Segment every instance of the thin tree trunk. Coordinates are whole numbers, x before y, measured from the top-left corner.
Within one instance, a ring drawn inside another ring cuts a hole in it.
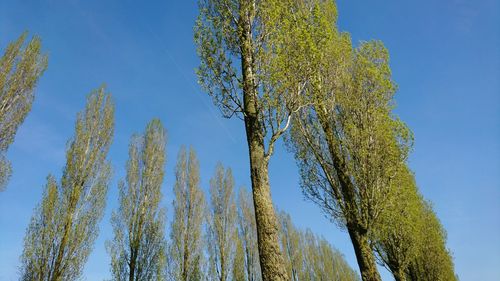
[[[55,281],[59,280],[63,272],[62,271],[61,265],[63,261],[64,252],[68,241],[68,236],[73,223],[73,214],[75,207],[74,207],[76,204],[74,200],[72,200],[68,211],[69,215],[64,226],[64,231],[63,236],[60,243],[56,260],[53,269],[53,276],[50,280]],[[73,194],[72,197],[74,197]]]
[[[220,281],[226,281],[226,274],[225,261],[224,254],[221,254],[221,276]],[[222,247],[221,248],[222,250]]]
[[[191,212],[191,200],[189,200],[187,210],[188,217],[187,218],[187,224],[184,235],[184,245],[183,262],[182,275],[182,279],[183,281],[187,281],[188,279],[188,271],[190,254],[188,249],[189,233],[190,229],[189,228],[190,224]]]
[[[59,246],[57,257],[53,268],[53,275],[51,279],[52,281],[56,281],[59,280],[61,273],[62,275],[61,269],[62,259],[64,254],[64,250],[66,246],[68,234],[69,232],[69,228],[71,224],[71,218],[70,216],[70,221],[65,224],[63,237]]]
[[[135,272],[136,258],[136,250],[134,249],[132,249],[131,254],[131,258],[129,266],[129,281],[133,281],[135,276]]]
[[[363,281],[381,281],[381,278],[379,274],[377,269],[374,255],[369,243],[366,233],[360,233],[357,228],[349,225],[348,224],[347,229],[353,245],[357,260],[361,275]]]
[[[247,276],[247,280],[249,281],[253,281],[253,274],[251,270],[250,264],[253,260],[253,258],[251,258],[250,252],[250,247],[249,249],[248,244],[246,244],[245,247],[246,257],[247,261],[245,265],[246,266]]]

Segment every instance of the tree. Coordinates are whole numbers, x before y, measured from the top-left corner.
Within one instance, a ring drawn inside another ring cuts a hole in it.
[[[175,199],[173,203],[174,207],[174,216],[171,227],[171,243],[169,253],[171,256],[171,262],[169,270],[174,280],[189,281],[201,280],[202,274],[201,266],[202,252],[202,227],[205,216],[205,201],[204,194],[199,185],[199,162],[193,149],[189,149],[189,156],[187,156],[186,150],[183,146],[179,153],[177,161],[175,174],[176,180],[174,187]]]
[[[302,274],[303,266],[303,251],[301,243],[301,233],[295,227],[292,222],[290,215],[282,211],[277,214],[281,224],[281,240],[282,250],[285,257],[285,261],[289,275],[292,281],[299,281]]]
[[[391,200],[389,206],[385,209],[381,215],[380,224],[373,231],[374,236],[372,239],[375,250],[381,262],[393,275],[396,281],[402,281],[407,280],[406,272],[411,262],[415,260],[419,250],[423,247],[421,239],[421,232],[424,226],[423,213],[423,200],[418,192],[414,176],[405,165],[402,165],[401,170],[393,182],[397,187],[390,196]]]
[[[285,66],[291,63],[296,69],[301,67],[289,58],[299,54],[296,45],[301,43],[301,28],[309,23],[295,14],[302,2],[290,0],[271,0],[267,1],[245,0],[199,0],[200,13],[195,28],[195,38],[201,63],[197,71],[200,84],[210,95],[225,117],[237,116],[244,121],[250,160],[250,170],[258,236],[258,248],[263,280],[288,280],[283,258],[279,245],[278,226],[270,193],[268,166],[276,142],[287,129],[293,113],[300,108],[304,84],[299,83],[289,84]]]
[[[454,281],[459,280],[455,274],[453,260],[449,251],[446,247],[446,233],[439,220],[434,212],[430,203],[423,201],[423,206],[421,216],[423,224],[419,230],[420,246],[415,257],[411,262],[406,271],[408,280],[417,280],[421,281],[439,280]]]
[[[360,279],[358,274],[348,265],[344,258],[342,254],[332,247],[332,246],[325,238],[316,236],[316,249],[318,258],[314,259],[315,263],[314,264],[315,271],[317,274],[315,280],[346,280],[357,281]]]
[[[166,132],[159,119],[154,119],[148,124],[144,135],[134,135],[129,146],[129,159],[127,165],[127,178],[119,184],[119,209],[113,213],[111,221],[114,233],[114,241],[108,241],[107,247],[111,257],[111,270],[114,280],[165,280],[166,244],[164,234],[166,209],[159,206],[162,198],[161,187],[164,175]]]
[[[235,248],[235,253],[233,263],[233,267],[232,272],[233,280],[238,281],[244,281],[248,280],[247,278],[247,274],[245,270],[245,255],[244,251],[243,244],[240,238],[236,235],[234,240],[236,245]]]
[[[66,154],[66,163],[60,183],[49,175],[41,204],[35,210],[25,236],[24,249],[21,259],[21,280],[77,280],[81,274],[84,265],[92,249],[94,241],[98,234],[98,222],[102,218],[111,170],[110,165],[106,158],[112,139],[114,127],[114,108],[111,101],[111,96],[101,87],[89,95],[85,110],[79,114],[77,119],[74,138],[70,142]]]
[[[394,188],[392,182],[398,171],[398,167],[406,160],[411,134],[404,124],[392,116],[392,97],[395,87],[390,78],[387,51],[380,42],[367,42],[354,51],[352,65],[349,70],[349,83],[337,90],[335,81],[329,81],[329,77],[319,77],[317,81],[327,81],[316,86],[311,91],[314,105],[302,111],[300,117],[296,118],[292,140],[302,177],[302,185],[305,195],[319,205],[327,215],[336,220],[347,229],[354,247],[363,280],[380,280],[369,239],[370,234],[377,224],[381,213],[388,205],[390,195]]]
[[[34,89],[40,77],[47,67],[48,60],[46,55],[41,54],[41,41],[39,37],[33,37],[23,49],[27,34],[25,31],[16,41],[9,44],[6,49],[4,54],[0,59],[0,192],[4,189],[11,175],[11,169],[10,162],[5,158],[5,154],[8,148],[13,141],[18,128],[23,122],[30,110],[34,99]]]
[[[394,117],[392,112],[393,102],[392,98],[396,88],[391,78],[387,51],[381,42],[375,41],[361,43],[359,47],[353,49],[348,34],[340,33],[336,28],[337,13],[334,3],[329,1],[310,1],[309,25],[304,30],[303,55],[295,58],[303,70],[290,72],[289,80],[304,81],[308,107],[302,107],[294,117],[292,129],[289,140],[289,146],[294,153],[298,163],[301,176],[301,185],[307,198],[318,204],[328,217],[346,229],[352,241],[363,280],[380,280],[372,247],[369,240],[370,235],[379,220],[380,214],[387,206],[388,196],[394,187],[391,183],[399,165],[405,161],[411,142],[411,133],[401,121]]]
[[[245,188],[240,188],[238,196],[238,226],[239,240],[241,240],[244,253],[244,263],[247,281],[257,281],[262,280],[259,262],[259,256],[257,242],[257,233],[253,200],[251,194],[248,193]]]
[[[215,276],[210,276],[215,280],[225,281],[229,279],[235,249],[234,244],[236,234],[236,208],[234,196],[234,180],[231,169],[226,169],[219,163],[216,168],[215,174],[210,181],[210,209],[208,219],[208,248],[210,256],[211,268],[211,272],[215,272]]]
[[[329,242],[323,238],[317,236],[310,229],[302,230],[297,228],[292,222],[290,215],[282,211],[279,214],[281,225],[281,235],[282,247],[285,254],[289,275],[295,280],[305,281],[328,280],[348,280],[356,281],[360,278],[355,271],[348,265],[341,254],[331,246]]]

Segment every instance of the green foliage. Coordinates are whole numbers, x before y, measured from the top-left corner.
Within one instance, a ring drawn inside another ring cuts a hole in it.
[[[235,252],[232,270],[232,276],[234,281],[246,281],[245,260],[245,254],[242,241],[236,234],[235,239]]]
[[[439,220],[428,202],[423,202],[421,217],[423,221],[423,225],[419,230],[419,242],[420,246],[415,257],[410,264],[406,272],[409,280],[430,281],[432,280],[453,281],[459,280],[455,274],[452,257],[449,251],[446,247],[446,233]]]
[[[49,175],[41,204],[35,210],[33,216],[26,232],[21,269],[22,280],[75,280],[80,277],[83,267],[91,251],[95,240],[98,234],[98,224],[103,214],[111,169],[106,157],[112,140],[114,128],[114,108],[111,101],[111,97],[102,87],[89,95],[85,110],[78,114],[75,130],[75,136],[70,142],[66,154],[66,163],[60,183]]]
[[[108,242],[107,247],[111,257],[111,269],[114,280],[165,280],[166,252],[166,244],[164,231],[165,227],[165,208],[160,207],[161,197],[161,185],[163,181],[165,160],[166,133],[159,119],[154,119],[148,125],[144,135],[133,135],[129,149],[129,159],[127,165],[127,175],[125,180],[119,184],[119,209],[113,213],[111,221],[114,232],[114,240]]]
[[[244,251],[244,267],[246,279],[248,281],[257,281],[262,280],[259,261],[259,256],[257,244],[257,233],[253,200],[252,196],[243,187],[239,189],[237,209],[238,207],[238,216],[237,220],[238,230],[238,240],[240,240]]]
[[[424,201],[418,192],[413,176],[408,170],[403,170],[394,183],[400,186],[396,194],[391,194],[392,204],[384,211],[381,222],[375,231],[372,240],[381,263],[392,273],[397,281],[408,280],[456,280],[452,258],[446,246],[446,233],[429,203]]]
[[[346,281],[351,280],[359,280],[357,273],[349,266],[340,252],[333,248],[325,239],[314,234],[308,229],[305,231],[296,228],[292,222],[290,215],[284,212],[280,212],[278,216],[281,224],[281,246],[284,253],[289,275],[293,281],[338,280]]]
[[[244,120],[249,150],[251,175],[258,235],[259,255],[263,279],[268,280],[288,280],[283,263],[283,258],[279,250],[277,223],[271,197],[268,176],[268,164],[276,142],[289,127],[291,116],[301,105],[302,86],[290,90],[279,85],[274,69],[279,68],[282,62],[288,59],[283,51],[294,47],[294,41],[287,39],[304,21],[294,21],[293,8],[288,7],[295,1],[272,0],[268,1],[242,0],[199,0],[199,15],[195,27],[195,40],[201,64],[197,70],[200,85],[210,95],[225,117],[229,118],[235,115]]]
[[[195,26],[195,40],[201,63],[197,70],[200,85],[210,95],[225,117],[237,116],[241,118],[255,115],[258,125],[259,135],[267,140],[267,159],[272,155],[275,143],[288,127],[291,115],[301,106],[304,85],[287,80],[287,71],[302,68],[290,57],[299,56],[307,46],[303,46],[299,39],[303,28],[309,24],[302,14],[305,10],[301,1],[283,0],[262,1],[244,0],[225,0],[221,1],[199,0],[200,13]],[[336,18],[336,9],[326,11]]]
[[[392,183],[396,187],[390,198],[390,203],[382,213],[380,222],[374,230],[372,239],[376,253],[377,253],[381,263],[392,273],[397,281],[406,280],[406,271],[411,263],[417,256],[418,252],[423,247],[421,233],[425,226],[422,214],[423,208],[422,204],[423,200],[418,192],[413,174],[402,164],[401,171],[397,173],[396,177]]]
[[[3,55],[0,59],[0,191],[4,189],[7,184],[12,171],[11,170],[10,162],[5,158],[5,154],[8,148],[13,141],[18,128],[23,122],[30,110],[34,99],[34,90],[39,78],[43,73],[47,67],[48,60],[46,55],[41,54],[41,41],[39,37],[34,37],[24,46],[26,41],[27,33],[25,32],[14,42],[8,45]]]
[[[202,236],[203,224],[205,217],[205,199],[204,194],[199,185],[199,162],[193,149],[190,149],[188,157],[185,147],[182,147],[178,155],[175,175],[176,181],[174,187],[175,199],[173,203],[174,209],[174,215],[171,227],[171,243],[169,247],[169,259],[168,269],[170,277],[175,280],[187,281],[200,280],[203,278],[203,272],[201,268],[202,262]]]
[[[304,262],[303,249],[301,244],[302,240],[301,233],[295,227],[292,223],[290,215],[289,215],[284,212],[280,212],[278,215],[281,225],[281,244],[282,250],[284,254],[288,272],[292,280],[296,281],[300,280],[301,275],[304,275],[303,271],[305,270],[303,267]]]
[[[292,146],[299,164],[305,195],[319,204],[324,211],[343,225],[346,220],[355,221],[364,229],[370,229],[375,223],[386,203],[387,195],[391,190],[390,182],[398,167],[407,157],[406,152],[411,141],[411,135],[403,123],[392,117],[392,96],[395,88],[390,79],[387,52],[379,42],[363,43],[353,54],[353,61],[347,77],[338,89],[332,88],[328,81],[329,77],[317,77],[317,81],[325,81],[310,89],[310,95],[313,105],[300,111],[300,116],[294,120],[295,125],[291,135]],[[335,80],[331,84],[338,84]]]
[[[405,162],[412,143],[412,136],[409,128],[392,114],[393,98],[396,88],[391,78],[388,51],[380,41],[363,42],[357,48],[353,48],[348,35],[337,31],[336,26],[334,8],[326,9],[318,8],[323,5],[335,7],[332,2],[319,1],[311,1],[313,8],[305,12],[310,23],[303,30],[303,55],[296,57],[295,64],[302,66],[298,71],[293,68],[287,74],[290,81],[302,81],[308,106],[301,108],[293,120],[293,127],[288,139],[288,143],[298,162],[301,176],[301,185],[307,198],[318,204],[327,216],[349,232],[354,246],[363,280],[380,280],[369,241],[370,236],[380,222],[382,212],[389,206],[391,195],[399,187],[392,183],[401,166]]]
[[[114,280],[237,280],[241,281],[278,280],[361,280],[356,272],[349,267],[340,253],[323,238],[294,226],[289,215],[281,211],[276,219],[269,186],[268,167],[276,143],[291,125],[285,140],[298,162],[303,193],[320,207],[326,216],[348,232],[352,241],[363,281],[380,280],[374,257],[393,274],[396,280],[457,280],[451,255],[446,246],[446,233],[430,205],[420,195],[407,161],[413,142],[412,131],[393,113],[396,85],[392,79],[388,51],[381,41],[362,42],[355,48],[348,33],[337,30],[337,8],[332,0],[199,0],[200,13],[195,26],[195,40],[200,61],[197,73],[200,84],[227,118],[236,116],[244,120],[249,149],[252,195],[241,189],[236,203],[232,172],[219,164],[210,183],[210,205],[206,207],[204,194],[200,187],[199,163],[193,150],[180,149],[175,174],[173,219],[170,229],[170,244],[165,239],[166,210],[160,206],[165,160],[166,132],[159,120],[151,120],[143,135],[134,135],[130,142],[126,177],[119,185],[119,207],[112,216],[114,239],[106,243],[111,259],[111,271]],[[103,214],[111,169],[106,157],[113,137],[114,111],[110,96],[103,87],[89,95],[85,110],[78,115],[74,137],[69,143],[61,181],[48,175],[41,203],[35,209],[26,233],[20,271],[22,280],[78,280],[98,234],[98,224]],[[47,66],[47,56],[42,54],[40,39],[35,37],[25,45],[26,33],[8,46],[0,60],[0,191],[5,187],[12,172],[5,154],[32,105],[36,83]]]
[[[216,168],[215,174],[210,181],[210,204],[208,218],[208,229],[207,233],[208,239],[207,244],[210,263],[210,271],[209,278],[212,280],[218,280],[222,281],[229,280],[234,256],[236,235],[236,208],[234,196],[234,179],[230,168],[226,169],[219,163]]]

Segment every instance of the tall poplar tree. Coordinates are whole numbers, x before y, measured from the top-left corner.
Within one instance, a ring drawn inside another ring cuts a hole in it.
[[[429,281],[433,280],[456,281],[458,278],[455,273],[453,260],[450,252],[446,246],[446,232],[440,222],[432,208],[430,203],[424,201],[421,216],[423,223],[419,229],[419,247],[416,255],[406,270],[408,280],[416,280]]]
[[[31,109],[34,98],[34,89],[40,77],[47,67],[47,55],[41,53],[41,41],[39,37],[35,36],[25,45],[27,34],[25,31],[16,41],[9,44],[0,60],[0,192],[5,188],[12,172],[10,162],[6,159],[5,154],[15,137],[17,131]]]
[[[251,194],[248,193],[246,189],[242,187],[239,191],[237,209],[238,207],[238,216],[237,220],[239,237],[241,241],[244,253],[245,276],[247,281],[258,281],[262,280],[259,261],[259,256],[257,242],[257,233],[253,200]]]
[[[203,270],[201,269],[203,256],[202,249],[202,234],[205,215],[205,199],[203,191],[200,188],[199,167],[199,163],[194,150],[190,149],[188,154],[183,146],[178,155],[175,176],[176,181],[174,187],[175,199],[173,203],[174,207],[174,214],[170,232],[171,242],[169,249],[169,261],[168,270],[171,278],[175,280],[184,281],[196,281],[202,279]]]
[[[129,159],[127,163],[127,178],[119,184],[119,209],[113,213],[111,221],[114,232],[114,239],[108,242],[108,250],[111,256],[111,270],[114,280],[165,280],[166,252],[166,243],[164,235],[166,210],[160,206],[162,196],[161,187],[164,177],[166,133],[159,119],[154,119],[147,126],[144,135],[134,135],[129,146]]]
[[[230,168],[226,169],[219,163],[216,168],[215,174],[210,181],[210,202],[208,218],[208,248],[210,265],[211,279],[221,281],[232,280],[230,275],[232,268],[232,264],[235,252],[235,242],[237,234],[236,223],[236,218],[237,214],[235,202],[234,185],[234,179]]]
[[[101,87],[89,95],[86,106],[84,111],[78,114],[75,129],[75,135],[69,144],[66,154],[66,162],[61,181],[57,182],[54,177],[49,176],[41,203],[35,210],[25,236],[24,249],[21,259],[21,280],[47,280],[51,281],[68,280],[77,280],[80,276],[98,234],[98,224],[103,214],[111,169],[110,164],[106,157],[112,140],[114,128],[114,110],[110,94],[105,92],[105,88]]]
[[[389,195],[395,187],[392,182],[397,169],[406,159],[411,142],[411,134],[404,124],[392,114],[393,98],[396,87],[392,81],[388,53],[382,43],[377,41],[363,42],[357,48],[353,48],[348,34],[339,32],[336,27],[337,11],[334,3],[330,1],[306,1],[304,15],[310,23],[302,29],[301,55],[295,56],[295,62],[300,68],[287,67],[287,79],[297,82],[291,84],[305,83],[306,106],[300,108],[293,119],[289,145],[298,162],[301,176],[301,185],[306,196],[319,205],[326,215],[347,231],[351,239],[363,280],[380,281],[370,237],[371,233],[378,223],[381,213],[388,205]]]
[[[263,280],[281,281],[289,279],[279,245],[278,224],[272,202],[268,171],[268,167],[276,142],[288,128],[292,115],[301,105],[304,83],[292,83],[287,78],[288,73],[284,72],[291,63],[295,69],[301,66],[294,63],[294,56],[299,55],[298,45],[302,44],[301,29],[309,23],[304,18],[296,14],[303,1],[285,0],[270,0],[266,1],[248,0],[199,0],[200,13],[195,28],[195,38],[201,63],[197,71],[200,84],[210,95],[225,117],[229,118],[235,116],[243,120],[246,132],[250,164],[250,171],[258,237],[259,257]]]
[[[401,171],[396,174],[393,184],[397,186],[390,195],[390,202],[381,215],[380,222],[373,232],[372,243],[380,261],[393,275],[396,281],[401,281],[408,280],[406,272],[412,261],[414,261],[420,250],[424,246],[422,243],[422,231],[424,227],[423,200],[418,192],[414,176],[406,166],[402,164]]]
[[[392,97],[395,88],[390,78],[387,51],[380,42],[366,42],[354,51],[352,65],[349,69],[349,76],[348,84],[340,87],[328,77],[318,77],[318,81],[329,81],[318,83],[311,92],[314,105],[302,111],[296,120],[292,137],[296,157],[299,163],[303,189],[306,196],[319,205],[325,213],[347,230],[353,244],[363,280],[380,280],[372,247],[369,238],[380,220],[381,214],[388,206],[390,195],[398,187],[392,183],[400,165],[405,162],[411,134],[404,124],[392,115]]]

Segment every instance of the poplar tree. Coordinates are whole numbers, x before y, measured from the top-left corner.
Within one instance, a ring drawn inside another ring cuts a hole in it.
[[[390,202],[388,207],[382,212],[380,222],[373,232],[372,242],[381,264],[387,268],[393,275],[396,281],[401,281],[408,280],[406,272],[412,261],[416,259],[418,252],[424,247],[421,232],[425,226],[423,210],[423,200],[418,192],[414,177],[410,170],[404,164],[393,183],[397,186],[390,196]]]
[[[310,230],[306,230],[303,238],[305,242],[304,251],[306,252],[304,265],[310,265],[307,272],[310,279],[306,277],[300,280],[321,280],[358,281],[360,276],[347,264],[343,256],[325,239],[314,234]]]
[[[359,280],[359,276],[346,262],[343,256],[335,249],[331,245],[327,240],[314,234],[311,230],[307,229],[304,231],[296,227],[293,223],[289,214],[282,211],[279,214],[281,225],[281,235],[282,247],[285,254],[289,274],[293,278],[290,280],[305,281],[328,280],[350,281],[349,280],[355,281]]]
[[[424,201],[421,216],[423,223],[419,229],[419,247],[416,255],[406,270],[407,278],[409,280],[429,281],[433,280],[454,281],[459,280],[454,271],[453,259],[450,252],[446,247],[446,232],[438,219],[429,202]]]
[[[316,81],[328,81],[319,83],[311,91],[313,105],[300,113],[300,117],[296,118],[292,140],[302,179],[301,184],[307,197],[318,204],[327,215],[346,228],[353,244],[363,280],[380,280],[372,248],[369,239],[372,232],[377,226],[383,211],[387,207],[391,193],[396,187],[392,183],[400,165],[406,160],[411,134],[404,124],[392,115],[392,98],[395,88],[390,77],[387,51],[380,42],[366,42],[354,51],[347,85],[337,88],[338,84],[327,77],[318,77]]]
[[[251,194],[248,193],[246,189],[242,187],[239,191],[237,208],[238,208],[238,235],[241,241],[244,253],[245,276],[247,281],[258,281],[262,280],[259,261],[259,256],[257,242],[257,233],[253,200]]]
[[[388,206],[389,196],[394,188],[392,182],[401,164],[405,162],[411,143],[411,133],[405,125],[393,115],[393,97],[396,87],[391,77],[388,52],[380,41],[363,42],[357,48],[353,48],[348,34],[339,32],[336,27],[337,11],[334,2],[317,0],[306,2],[304,15],[310,24],[302,29],[301,55],[294,57],[295,61],[301,68],[287,67],[288,80],[297,81],[291,85],[305,83],[306,99],[308,106],[300,108],[293,119],[289,145],[297,160],[301,177],[301,185],[307,198],[318,204],[326,215],[347,231],[351,239],[363,281],[380,280],[370,236],[380,219],[380,214]]]
[[[31,109],[34,98],[34,89],[40,77],[47,67],[48,60],[47,55],[41,53],[41,41],[39,37],[35,36],[26,44],[27,33],[25,32],[15,41],[9,44],[0,60],[0,192],[5,188],[12,172],[10,162],[6,159],[5,154],[14,140],[16,132],[25,119]]]
[[[247,274],[245,268],[245,254],[243,245],[242,241],[237,234],[234,241],[235,243],[235,253],[233,261],[232,272],[233,279],[231,280],[238,281],[247,281]]]
[[[22,280],[48,280],[52,281],[67,280],[76,280],[81,276],[82,270],[93,247],[94,242],[98,234],[98,224],[103,214],[111,169],[110,164],[106,157],[112,140],[114,128],[114,110],[110,94],[105,92],[105,88],[101,87],[89,95],[86,106],[84,111],[78,114],[75,129],[75,136],[70,140],[66,155],[66,162],[60,183],[52,176],[48,177],[46,187],[40,204],[34,211],[33,216],[26,232],[20,270]]]
[[[203,272],[201,267],[203,258],[202,247],[202,234],[205,217],[205,200],[203,191],[200,188],[199,167],[199,163],[194,150],[190,148],[188,157],[185,147],[182,147],[179,153],[176,166],[174,191],[175,199],[173,203],[174,209],[174,215],[171,227],[171,243],[169,247],[170,262],[168,270],[171,278],[175,280],[186,281],[192,281],[201,280]]]
[[[230,276],[235,248],[235,242],[237,234],[236,223],[236,216],[237,214],[235,202],[234,187],[234,179],[230,168],[226,169],[219,163],[216,168],[215,174],[210,181],[210,203],[208,219],[208,248],[211,272],[211,279],[223,281],[230,280]]]
[[[295,227],[292,222],[290,215],[282,211],[278,213],[281,229],[280,233],[281,235],[281,240],[282,250],[285,257],[285,261],[289,275],[292,281],[297,281],[301,280],[301,278],[303,267],[303,250],[300,243],[301,241],[301,235]]]
[[[119,209],[113,212],[111,221],[114,233],[114,239],[108,242],[107,247],[111,257],[111,270],[114,280],[165,280],[166,252],[166,243],[164,235],[166,210],[160,206],[162,196],[161,187],[164,177],[166,133],[159,119],[154,119],[147,126],[144,135],[133,135],[129,148],[129,159],[127,163],[127,174],[125,180],[119,183]]]
[[[297,54],[296,44],[301,44],[300,29],[309,23],[294,15],[301,1],[285,0],[271,0],[267,1],[247,0],[199,0],[200,13],[195,25],[195,38],[201,63],[197,71],[199,82],[226,118],[236,116],[244,121],[250,160],[250,171],[258,237],[258,248],[263,280],[270,280],[274,281],[289,280],[279,245],[278,225],[271,197],[268,171],[268,167],[276,142],[288,128],[293,113],[301,106],[300,97],[303,92],[304,84],[294,84],[291,91],[288,82],[283,66],[294,61],[293,56]]]

